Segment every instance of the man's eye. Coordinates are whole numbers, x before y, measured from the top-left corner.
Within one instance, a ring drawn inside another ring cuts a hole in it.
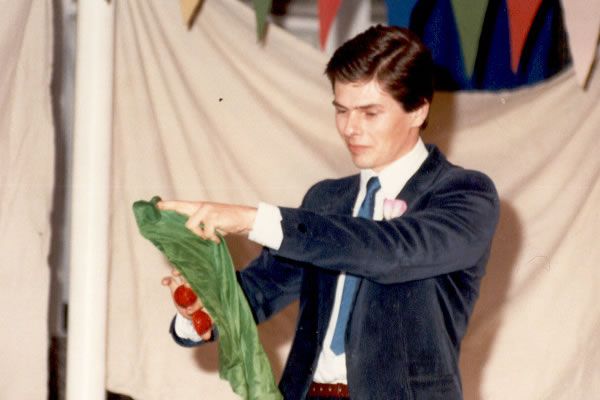
[[[374,117],[378,115],[378,113],[376,112],[365,112],[365,115],[368,117]]]
[[[336,114],[343,114],[347,111],[346,110],[342,109],[336,109]]]

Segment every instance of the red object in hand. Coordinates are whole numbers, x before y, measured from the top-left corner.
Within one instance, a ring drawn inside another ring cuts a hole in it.
[[[212,326],[212,322],[210,316],[202,310],[198,310],[192,314],[192,320],[194,327],[196,331],[199,335],[203,335],[210,330]]]
[[[178,306],[186,308],[194,304],[198,298],[192,289],[184,285],[180,285],[175,291],[173,296],[175,301]]]

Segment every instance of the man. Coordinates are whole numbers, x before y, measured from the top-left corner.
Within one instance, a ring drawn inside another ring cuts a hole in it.
[[[419,131],[425,125],[433,93],[431,56],[418,39],[406,29],[378,26],[371,28],[342,45],[328,63],[326,73],[333,86],[336,127],[360,173],[350,177],[319,182],[308,191],[299,209],[283,208],[261,203],[258,208],[203,202],[162,202],[159,207],[190,215],[186,226],[201,237],[218,241],[216,234],[249,234],[249,238],[265,246],[260,256],[239,274],[239,281],[258,323],[264,321],[296,299],[300,300],[297,330],[279,387],[286,399],[331,398],[328,393],[337,393],[338,398],[369,399],[461,399],[462,395],[458,361],[460,345],[479,290],[499,212],[499,200],[493,184],[484,174],[451,165],[435,146],[424,146]],[[407,206],[405,213],[383,220],[385,198]],[[173,290],[181,279],[177,277],[164,280]]]

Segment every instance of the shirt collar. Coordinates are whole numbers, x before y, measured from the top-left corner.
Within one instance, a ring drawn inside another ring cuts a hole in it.
[[[381,171],[377,173],[371,169],[360,170],[360,181],[361,189],[364,190],[367,182],[372,176],[378,176],[381,184],[381,192],[385,198],[395,198],[400,192],[406,183],[417,171],[428,156],[428,151],[420,137],[412,149],[407,153],[387,166]]]

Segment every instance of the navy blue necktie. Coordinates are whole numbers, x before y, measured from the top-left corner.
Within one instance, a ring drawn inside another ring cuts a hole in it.
[[[345,280],[340,306],[339,313],[334,332],[331,345],[331,350],[337,355],[344,353],[345,337],[346,326],[348,321],[352,302],[356,289],[359,278],[355,276],[347,274]],[[370,178],[366,186],[366,195],[357,216],[368,219],[372,219],[375,205],[375,196],[381,185],[377,176]]]

